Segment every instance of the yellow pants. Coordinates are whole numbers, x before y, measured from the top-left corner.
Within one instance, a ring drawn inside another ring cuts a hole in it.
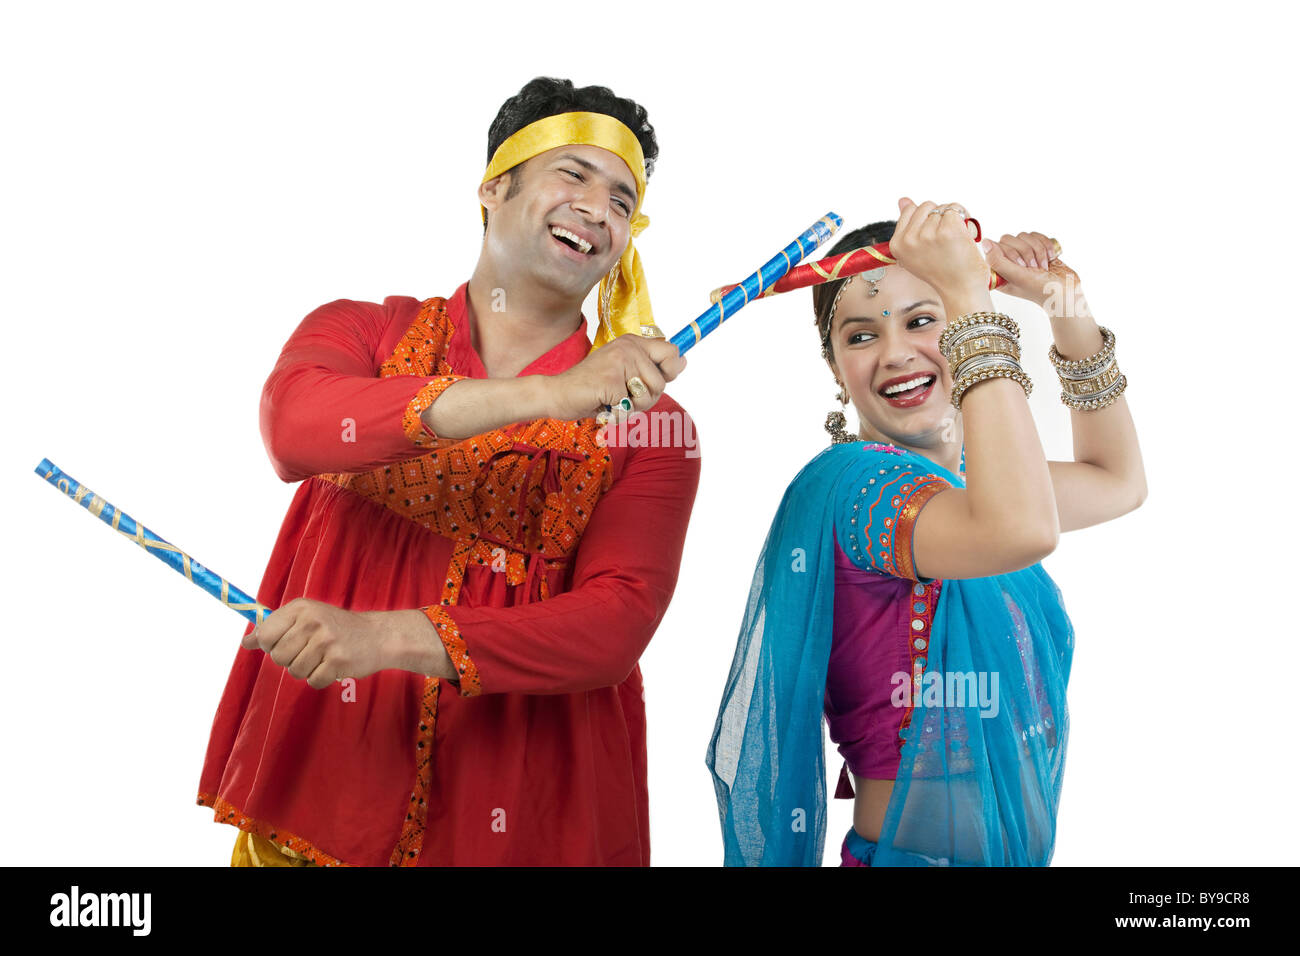
[[[298,867],[317,865],[294,851],[259,836],[240,830],[238,834],[231,860],[231,867],[251,866]]]

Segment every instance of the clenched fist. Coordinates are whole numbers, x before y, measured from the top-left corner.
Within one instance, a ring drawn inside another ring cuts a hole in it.
[[[380,614],[370,612],[356,613],[314,600],[298,597],[273,612],[241,640],[244,648],[262,648],[276,664],[286,667],[291,676],[306,681],[314,689],[324,689],[337,679],[365,677],[392,665],[388,663],[392,633]]]
[[[686,360],[675,345],[663,339],[647,338],[631,332],[616,338],[587,356],[583,361],[562,373],[548,378],[552,416],[566,421],[594,417],[608,406],[616,406],[621,399],[628,398],[634,411],[644,411],[654,406],[664,391],[667,382],[676,378],[686,366]],[[641,387],[628,384],[634,378],[639,379]]]
[[[905,197],[899,200],[900,211],[894,233],[890,241],[890,252],[907,271],[930,285],[944,298],[952,297],[963,298],[988,292],[989,268],[965,221],[966,210],[957,202],[938,205],[929,201],[917,205]]]

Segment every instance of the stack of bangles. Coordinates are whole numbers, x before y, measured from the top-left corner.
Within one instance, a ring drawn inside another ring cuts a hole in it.
[[[1022,386],[1027,396],[1032,392],[1032,384],[1020,365],[1019,328],[1013,320],[1003,313],[979,312],[964,315],[946,328],[940,337],[938,346],[949,362],[953,385],[950,403],[959,410],[963,395],[970,387],[982,381],[997,377],[1011,378]],[[1053,344],[1049,351],[1049,358],[1056,370],[1062,386],[1061,401],[1071,409],[1094,410],[1113,404],[1125,390],[1127,383],[1115,360],[1115,336],[1108,328],[1099,327],[1103,340],[1102,349],[1094,355],[1078,360],[1065,360]]]
[[[959,410],[963,395],[972,385],[996,377],[1007,377],[1019,383],[1027,396],[1032,390],[1032,383],[1019,364],[1020,354],[1018,325],[1004,313],[978,312],[964,315],[947,327],[940,337],[938,347],[948,360],[953,382],[951,404]]]
[[[1103,340],[1102,350],[1092,356],[1077,360],[1064,360],[1054,345],[1049,349],[1049,358],[1056,370],[1062,386],[1061,401],[1072,409],[1093,410],[1105,407],[1116,401],[1126,388],[1127,380],[1118,367],[1115,357],[1115,336],[1108,328],[1099,327]]]

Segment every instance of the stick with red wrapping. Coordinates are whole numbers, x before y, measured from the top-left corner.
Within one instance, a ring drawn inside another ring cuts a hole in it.
[[[897,263],[896,259],[891,255],[888,241],[869,247],[865,247],[796,266],[755,298],[760,298],[828,282]],[[710,301],[715,303],[736,285],[727,285],[710,292]],[[995,289],[1006,283],[1005,279],[990,270],[990,289]],[[979,242],[982,234],[978,221],[969,217],[966,222],[974,226],[975,232],[974,241]]]

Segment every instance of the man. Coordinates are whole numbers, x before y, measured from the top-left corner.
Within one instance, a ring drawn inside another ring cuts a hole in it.
[[[244,637],[214,722],[197,801],[239,829],[234,865],[649,865],[644,696],[637,662],[670,602],[700,472],[689,418],[662,390],[686,364],[654,325],[632,236],[648,222],[639,211],[658,146],[643,108],[604,89],[539,77],[505,103],[489,131],[489,165],[478,192],[486,226],[481,254],[471,279],[447,299],[386,298],[382,305],[341,299],[311,312],[290,338],[263,391],[261,431],[280,478],[299,482],[258,596],[276,611]],[[615,423],[648,412],[678,424],[679,442],[617,443],[601,425],[612,405]],[[599,280],[601,325],[592,347],[580,305]]]

